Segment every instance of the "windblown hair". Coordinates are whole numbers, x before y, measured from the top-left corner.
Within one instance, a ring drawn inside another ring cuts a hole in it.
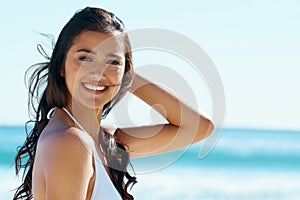
[[[70,96],[64,78],[60,75],[64,68],[67,53],[73,43],[74,39],[83,31],[88,31],[86,30],[108,33],[116,31],[124,33],[123,41],[125,48],[125,70],[120,90],[114,98],[104,106],[102,115],[103,119],[109,113],[112,108],[125,94],[132,81],[133,72],[131,48],[128,36],[125,32],[125,28],[123,22],[113,14],[105,10],[98,8],[92,8],[88,7],[75,13],[75,14],[64,27],[61,32],[54,47],[51,57],[46,56],[49,60],[48,62],[40,63],[31,66],[26,73],[26,77],[32,72],[29,78],[28,108],[33,111],[34,119],[27,122],[26,127],[27,138],[23,146],[19,147],[15,160],[15,168],[17,176],[24,167],[23,182],[17,189],[13,199],[32,199],[32,174],[37,144],[40,134],[48,123],[47,114],[51,108],[56,107],[60,108],[65,107],[70,100]],[[109,134],[103,134],[103,139],[102,144],[104,148],[105,155],[112,178],[113,183],[123,199],[130,200],[134,199],[132,195],[128,193],[128,187],[136,184],[136,178],[131,176],[127,171],[127,167],[130,161],[128,153],[122,143]],[[34,125],[30,132],[27,131],[27,125],[33,121]]]

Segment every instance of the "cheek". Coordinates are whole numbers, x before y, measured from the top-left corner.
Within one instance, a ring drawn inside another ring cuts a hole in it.
[[[111,95],[112,93],[112,97],[114,97],[119,91],[120,90],[123,78],[123,71],[118,72],[120,73],[116,73],[112,76],[111,77],[111,83],[113,84],[117,84],[115,85],[117,86],[113,87],[112,91]]]
[[[110,80],[113,84],[121,84],[123,78],[124,70],[120,70],[116,72],[112,72],[107,74]]]
[[[118,84],[119,83],[121,83],[124,75],[124,71],[123,71],[121,72],[117,75]]]
[[[79,72],[79,70],[75,67],[71,67],[74,66],[73,64],[68,62],[68,63],[66,62],[64,71],[65,81],[68,89],[71,94],[73,93],[75,88],[73,87],[76,87],[76,80],[78,80]]]

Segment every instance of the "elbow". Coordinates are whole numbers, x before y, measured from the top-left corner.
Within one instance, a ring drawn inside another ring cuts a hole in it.
[[[207,121],[209,121],[208,130],[207,128],[207,133],[206,137],[210,136],[212,133],[215,127],[214,123],[210,120]]]
[[[197,130],[194,136],[194,140],[193,143],[199,142],[200,141],[210,136],[212,133],[215,127],[213,123],[210,119],[202,117],[200,117],[200,119],[198,121],[198,126],[196,130]]]

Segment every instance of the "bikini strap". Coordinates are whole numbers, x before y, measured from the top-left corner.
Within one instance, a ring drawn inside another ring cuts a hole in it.
[[[74,122],[81,130],[87,133],[87,132],[83,127],[73,116],[67,109],[63,107],[62,109],[67,113],[67,114]]]
[[[85,134],[89,136],[88,138],[90,138],[93,142],[94,143],[93,139],[91,137],[83,127],[73,116],[67,109],[63,107],[62,109],[66,112],[66,113],[74,122]],[[57,107],[52,108],[48,113],[47,116],[48,120],[49,119],[54,115],[56,110],[57,110]],[[105,155],[104,151],[101,144],[99,145],[101,153],[103,153],[103,155]],[[105,133],[103,131],[101,127],[100,128],[100,132],[99,134],[104,136]],[[98,154],[96,152],[97,152],[94,146],[94,153],[96,153],[97,158],[101,161],[101,159],[100,159]],[[107,161],[105,156],[104,156],[104,160],[107,166]]]
[[[62,109],[66,112],[66,113],[74,122],[81,130],[87,133],[85,129],[83,127],[73,116],[67,109],[63,107]],[[52,118],[55,113],[57,109],[57,107],[52,107],[54,108],[51,108],[47,114],[47,118],[48,120]]]
[[[81,135],[80,133],[79,137],[81,137],[83,141],[87,141],[85,143],[85,145],[90,142],[91,142],[90,144],[95,144],[94,140],[92,138],[88,133],[83,127],[75,118],[67,109],[63,107],[62,109],[66,112],[66,113],[74,122],[78,128],[82,130],[83,133],[83,135]],[[95,154],[95,150],[96,150],[94,145],[93,146],[93,154]],[[85,137],[83,136],[84,135],[86,136],[88,137]]]

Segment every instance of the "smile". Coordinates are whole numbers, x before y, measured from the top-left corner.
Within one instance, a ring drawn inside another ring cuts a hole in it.
[[[101,86],[88,83],[83,83],[83,85],[82,83],[83,87],[89,90],[96,91],[101,91],[101,92],[107,89],[107,87],[105,86]]]

